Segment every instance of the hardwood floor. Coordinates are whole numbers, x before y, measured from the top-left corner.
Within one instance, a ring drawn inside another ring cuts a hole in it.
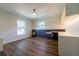
[[[4,45],[4,53],[8,56],[57,56],[58,54],[58,44],[57,40],[52,40],[44,38],[36,38],[32,37],[34,38],[29,38],[21,40],[14,42]]]

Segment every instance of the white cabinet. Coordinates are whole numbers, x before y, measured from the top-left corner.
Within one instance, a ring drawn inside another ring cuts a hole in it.
[[[3,40],[4,39],[0,38],[0,51],[4,50],[3,49]]]
[[[79,37],[75,37],[67,36],[59,36],[58,43],[58,45],[59,55],[64,56],[79,56]]]

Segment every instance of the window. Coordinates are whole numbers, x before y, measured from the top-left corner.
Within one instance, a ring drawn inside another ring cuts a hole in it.
[[[24,21],[18,20],[17,21],[17,35],[22,35],[26,33],[26,23]]]
[[[38,25],[37,28],[40,29],[45,29],[45,22],[43,21],[39,22],[38,21]]]

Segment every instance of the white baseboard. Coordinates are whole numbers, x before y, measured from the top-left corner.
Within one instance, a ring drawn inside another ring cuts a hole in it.
[[[7,41],[2,44],[7,44],[13,42],[24,39],[25,38],[29,38],[27,36],[24,36],[20,37]]]

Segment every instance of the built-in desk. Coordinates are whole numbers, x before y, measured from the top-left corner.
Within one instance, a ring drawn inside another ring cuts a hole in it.
[[[32,30],[32,36],[35,37],[33,36],[39,37],[43,37],[53,39],[58,39],[58,32],[66,31],[63,29],[44,29],[42,30]]]

